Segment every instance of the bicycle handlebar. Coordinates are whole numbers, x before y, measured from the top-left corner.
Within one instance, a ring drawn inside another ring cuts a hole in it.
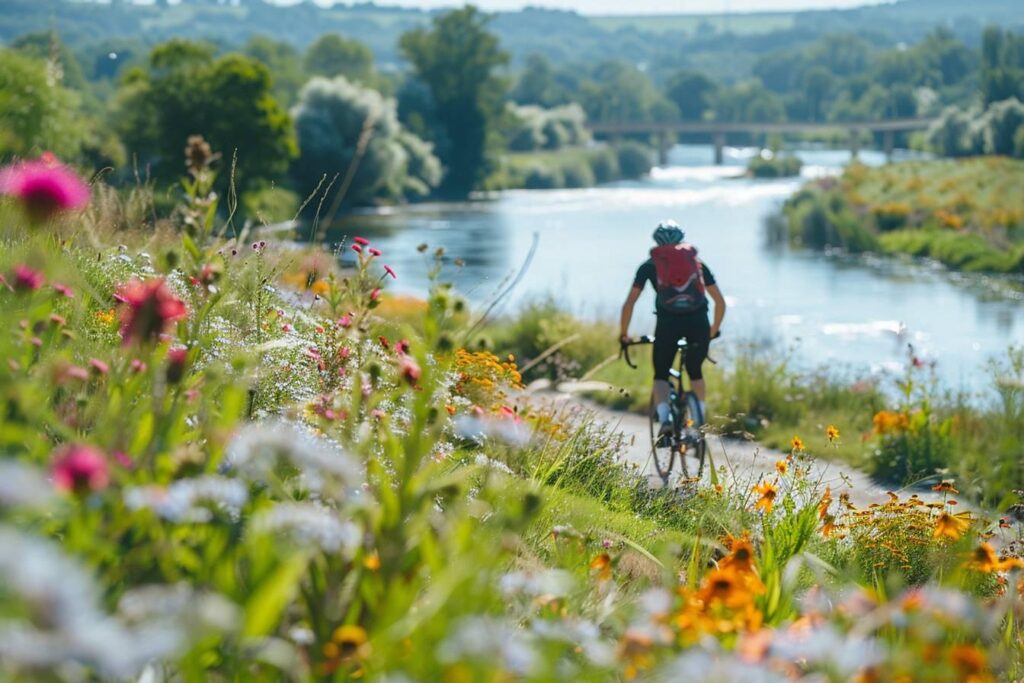
[[[631,339],[627,341],[620,341],[620,358],[624,358],[628,366],[633,369],[637,369],[637,367],[632,361],[629,354],[629,350],[632,346],[653,344],[656,339],[652,336],[645,335],[635,339]],[[713,364],[718,364],[712,357],[707,356],[707,359]],[[717,339],[721,337],[721,330],[712,339]]]

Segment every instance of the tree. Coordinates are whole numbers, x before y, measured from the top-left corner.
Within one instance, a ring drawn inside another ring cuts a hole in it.
[[[565,104],[571,101],[570,95],[564,85],[558,81],[558,75],[555,69],[547,58],[539,54],[530,54],[527,59],[525,66],[512,93],[512,97],[515,102],[526,105],[534,105],[549,108]]]
[[[803,91],[806,106],[805,113],[807,120],[814,121],[823,120],[825,116],[826,103],[835,84],[835,78],[829,70],[822,66],[812,66],[804,72],[801,78],[801,87]]]
[[[489,173],[493,161],[488,148],[496,133],[496,125],[503,113],[503,99],[506,83],[494,71],[508,62],[508,55],[501,50],[497,38],[487,30],[488,18],[471,6],[435,17],[430,29],[418,28],[404,34],[400,40],[400,50],[412,66],[417,78],[428,86],[436,107],[437,118],[450,145],[443,158],[448,171],[441,190],[452,195],[465,195],[477,187]]]
[[[679,112],[674,104],[655,88],[649,77],[635,66],[624,62],[612,61],[599,64],[594,70],[590,79],[583,84],[581,94],[583,106],[589,120],[597,122],[645,122],[678,120]]]
[[[273,76],[273,94],[286,107],[291,106],[296,100],[298,92],[308,78],[299,52],[289,44],[263,35],[257,35],[250,38],[243,48],[243,53],[257,60],[267,66]]]
[[[126,75],[115,106],[115,119],[129,149],[151,164],[156,176],[168,179],[176,177],[181,173],[182,150],[188,136],[202,134],[215,150],[223,154],[226,165],[237,155],[236,181],[241,189],[247,189],[262,181],[275,179],[287,171],[289,160],[297,153],[290,117],[271,94],[271,78],[268,69],[254,59],[235,53],[214,59],[212,46],[175,39],[151,51],[149,69],[136,69]]]
[[[293,111],[301,153],[292,171],[303,193],[313,191],[324,176],[332,177],[337,173],[344,179],[350,168],[354,171],[344,199],[348,204],[365,205],[384,199],[398,199],[408,196],[425,196],[440,182],[441,168],[428,143],[402,129],[397,118],[395,100],[339,76],[330,80],[316,76],[302,90],[298,104]],[[333,186],[340,187],[340,181]]]
[[[349,80],[371,86],[375,78],[373,54],[367,46],[359,41],[347,39],[338,34],[332,33],[323,35],[310,46],[305,55],[305,70],[310,74],[328,77],[343,76]]]
[[[709,105],[710,96],[717,89],[717,85],[710,79],[701,73],[686,71],[681,71],[673,75],[669,80],[667,86],[667,96],[679,110],[682,120],[699,121],[703,119]]]
[[[753,80],[717,90],[711,98],[711,105],[715,120],[730,122],[771,122],[785,120],[785,108],[781,99],[775,94],[766,89],[759,81]]]
[[[86,134],[78,113],[79,101],[78,96],[47,77],[47,62],[23,55],[8,49],[0,49],[0,155],[32,156],[49,150],[62,157],[72,157],[78,154]]]
[[[991,105],[986,113],[988,121],[984,139],[984,150],[986,154],[1013,155],[1015,151],[1015,136],[1018,130],[1024,123],[1024,105],[1014,97]]]

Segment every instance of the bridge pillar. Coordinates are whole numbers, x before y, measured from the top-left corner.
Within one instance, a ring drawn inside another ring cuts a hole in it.
[[[894,148],[894,139],[895,135],[893,130],[885,130],[883,133],[883,144],[885,156],[887,162],[892,160]]]
[[[667,166],[669,161],[669,152],[671,148],[670,139],[670,135],[667,131],[658,136],[658,158],[660,166]]]
[[[849,132],[850,138],[850,145],[851,159],[855,160],[859,158],[860,144],[861,143],[860,136],[860,130],[856,128],[851,128]]]
[[[714,156],[714,161],[715,165],[722,165],[724,161],[724,148],[726,141],[726,136],[724,132],[713,132]]]

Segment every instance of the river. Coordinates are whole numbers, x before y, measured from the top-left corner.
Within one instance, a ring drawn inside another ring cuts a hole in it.
[[[735,178],[747,152],[729,149],[725,166],[713,166],[710,146],[676,146],[666,167],[656,168],[646,180],[575,190],[505,192],[493,199],[461,203],[412,205],[383,214],[354,217],[328,235],[332,240],[357,233],[372,240],[399,275],[393,290],[422,295],[431,261],[415,249],[420,243],[444,247],[449,260],[462,259],[464,267],[447,266],[444,274],[473,304],[487,303],[527,258],[536,233],[538,242],[531,266],[500,309],[509,313],[525,301],[550,296],[581,317],[615,320],[636,268],[648,255],[653,227],[665,217],[679,222],[717,279],[730,307],[722,330],[727,339],[762,341],[806,367],[826,366],[855,375],[899,372],[907,359],[907,343],[913,344],[920,357],[933,361],[944,385],[953,389],[976,389],[988,383],[983,371],[989,357],[1004,355],[1009,344],[1024,344],[1024,298],[1020,284],[999,278],[951,274],[940,268],[885,259],[835,256],[768,245],[763,220],[807,178],[839,172],[849,153],[819,149],[799,152],[805,164],[802,179],[756,180]],[[638,306],[631,332],[641,334],[653,331],[653,293],[646,291]],[[869,164],[884,163],[879,153],[862,151],[861,160]]]

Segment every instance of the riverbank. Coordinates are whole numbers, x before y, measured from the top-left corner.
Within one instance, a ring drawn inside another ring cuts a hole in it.
[[[998,157],[981,157],[957,160],[938,160],[903,162],[872,168],[854,164],[837,178],[825,178],[810,182],[784,204],[780,220],[772,224],[771,238],[814,249],[837,248],[853,253],[869,252],[930,258],[954,269],[972,272],[1024,274],[1024,161]]]
[[[931,362],[909,355],[905,373],[856,379],[840,375],[825,367],[803,371],[775,346],[731,340],[713,343],[711,354],[719,363],[704,365],[709,388],[709,420],[716,432],[735,437],[747,435],[770,447],[787,450],[796,435],[813,451],[831,453],[897,487],[921,480],[935,482],[947,476],[955,477],[965,495],[990,507],[1005,505],[1007,490],[1024,487],[1024,466],[1020,458],[1020,443],[1024,443],[1024,348],[1010,349],[990,364],[984,389],[975,397],[949,391],[937,382]],[[500,353],[514,353],[524,366],[526,380],[544,378],[557,382],[585,380],[583,395],[602,405],[643,414],[647,410],[651,372],[649,354],[639,350],[633,354],[639,369],[634,371],[618,360],[617,333],[612,323],[582,322],[547,302],[528,307],[511,319],[497,322],[485,329],[483,339]],[[845,446],[837,451],[824,432],[828,424],[838,426]]]
[[[486,182],[486,189],[491,191],[517,189],[543,190],[573,188],[587,188],[614,181],[639,179],[649,173],[654,164],[654,151],[647,146],[636,142],[625,142],[615,145],[596,145],[589,147],[567,147],[556,150],[505,154],[500,157],[497,171]]]

